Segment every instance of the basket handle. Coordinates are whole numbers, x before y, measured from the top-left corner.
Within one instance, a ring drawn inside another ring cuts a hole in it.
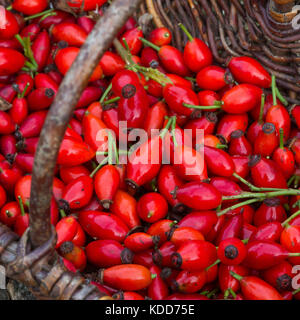
[[[99,19],[80,51],[75,61],[61,83],[59,90],[46,118],[40,137],[34,160],[30,200],[30,239],[33,247],[38,247],[49,239],[51,235],[50,213],[50,205],[52,194],[52,187],[55,167],[59,149],[65,133],[67,126],[82,92],[86,86],[93,71],[103,54],[109,47],[120,29],[137,8],[142,0],[114,0],[104,15]]]

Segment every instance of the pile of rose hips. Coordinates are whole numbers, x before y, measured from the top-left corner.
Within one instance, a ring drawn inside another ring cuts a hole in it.
[[[235,57],[230,60],[226,69],[213,64],[212,52],[201,39],[193,39],[184,26],[180,25],[189,38],[183,53],[170,45],[172,34],[165,28],[154,29],[147,39],[131,17],[119,33],[119,42],[104,54],[81,97],[68,127],[58,155],[51,207],[51,222],[55,226],[58,238],[56,248],[68,269],[92,274],[94,283],[101,291],[118,299],[246,299],[285,300],[300,299],[300,290],[296,288],[300,261],[300,192],[298,188],[300,156],[300,105],[286,108],[288,104],[276,86],[276,80],[254,59],[247,57]],[[27,1],[15,0],[10,8],[4,12],[6,18],[0,29],[0,96],[13,105],[9,111],[0,111],[0,221],[10,227],[21,236],[29,224],[29,204],[32,166],[41,128],[61,82],[95,23],[87,14],[76,17],[66,12],[50,9],[46,0]],[[151,137],[135,149],[121,150],[119,146],[122,139],[127,139],[133,129],[143,128],[149,135],[154,128],[162,131]],[[141,163],[133,161],[148,150],[159,158],[158,163]],[[162,145],[168,140],[171,150],[170,164],[162,164]],[[85,1],[85,10],[92,10],[107,1]],[[193,134],[192,145],[185,144],[184,129]],[[127,121],[128,131],[119,134],[119,121]],[[204,137],[195,139],[197,129],[204,131]],[[120,162],[123,156],[130,158],[127,165]],[[96,163],[96,156],[102,156],[103,161]],[[188,160],[196,158],[196,166]],[[111,129],[105,137],[105,129]]]

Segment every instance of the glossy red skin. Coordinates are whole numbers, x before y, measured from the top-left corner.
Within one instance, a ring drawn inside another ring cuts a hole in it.
[[[176,247],[179,247],[187,241],[192,240],[204,240],[204,237],[202,233],[198,231],[191,227],[179,227],[172,230],[171,229],[170,235],[169,237],[171,242],[175,244]]]
[[[294,225],[290,226],[287,226],[283,231],[281,235],[280,242],[289,252],[300,252],[300,243],[299,239],[300,231],[300,226],[298,225]],[[289,259],[292,264],[299,264],[300,258],[298,257],[294,257]]]
[[[49,108],[53,101],[55,96],[55,92],[51,89],[45,88],[39,88],[34,90],[27,96],[28,106],[31,112],[36,111],[37,111]]]
[[[238,214],[231,217],[226,221],[219,232],[215,241],[215,244],[218,245],[222,242],[221,241],[225,240],[229,238],[239,238],[241,237],[243,222],[243,218],[242,214]]]
[[[98,7],[100,8],[101,6],[107,2],[107,0],[85,0],[87,1],[79,0],[71,0],[73,1],[68,1],[67,3],[70,7],[80,9],[78,8],[83,8],[84,11],[90,11],[94,10]]]
[[[39,23],[42,28],[48,29],[53,25],[59,24],[60,23],[64,21],[67,22],[75,22],[75,18],[69,13],[65,12],[66,11],[55,10],[56,15],[46,17],[46,18],[41,21],[40,22],[41,18],[37,18],[33,20],[35,23]]]
[[[0,150],[3,156],[5,156],[6,159],[9,159],[17,152],[16,143],[17,142],[15,138],[12,134],[8,135],[4,135],[0,137]]]
[[[6,48],[16,50],[21,52],[22,48],[21,44],[19,43],[17,39],[13,38],[12,39],[6,40],[0,40],[0,47],[2,48]]]
[[[15,158],[15,162],[19,167],[21,170],[27,173],[32,173],[34,161],[34,156],[29,154],[19,153],[18,153]]]
[[[119,300],[145,300],[143,296],[135,292],[131,291],[123,292],[121,290],[121,294],[119,296],[117,292],[113,297],[114,299]]]
[[[113,213],[123,221],[127,225],[129,229],[131,229],[140,225],[141,224],[136,208],[136,200],[128,193],[124,191],[120,190],[118,190],[114,198],[114,201],[110,209],[112,213]]]
[[[140,51],[141,50],[143,45],[140,39],[138,38],[143,37],[143,33],[141,29],[142,28],[136,27],[138,28],[134,28],[127,31],[123,34],[120,40],[123,46],[126,47],[123,41],[124,37],[128,45],[130,51],[132,55],[137,55]]]
[[[127,167],[127,179],[134,183],[136,186],[141,186],[151,181],[156,177],[159,171],[161,166],[162,150],[162,142],[161,137],[157,136],[150,139],[144,143],[135,151],[129,156]],[[152,158],[156,161],[151,161]],[[144,161],[138,161],[142,159]],[[157,163],[151,163],[155,162]]]
[[[192,41],[188,41],[184,49],[184,61],[186,65],[190,70],[194,72],[198,72],[203,68],[208,66],[212,64],[213,58],[212,52],[209,48],[205,43],[205,42],[195,37]]]
[[[120,56],[112,52],[108,51],[106,51],[102,57],[100,61],[100,65],[101,65],[104,75],[108,76],[112,76],[116,74],[118,72],[124,69],[125,65],[124,61],[122,60]]]
[[[192,136],[194,140],[196,136],[196,130],[204,130],[204,134],[212,134],[214,131],[216,126],[217,120],[214,113],[208,113],[206,112],[202,117],[190,120],[187,123],[184,127],[184,129],[191,129],[192,131]]]
[[[39,24],[37,23],[32,23],[30,24],[21,30],[20,34],[22,38],[27,37],[29,37],[31,42],[35,40],[35,39],[39,33],[41,29]]]
[[[5,85],[1,87],[0,88],[0,97],[1,97],[5,100],[10,103],[12,102],[16,95],[16,91],[14,89],[12,85]]]
[[[265,132],[264,129],[260,131],[254,143],[254,154],[259,154],[264,157],[271,156],[272,154],[278,146],[279,144],[279,139],[276,131],[274,127],[274,131],[269,133]]]
[[[222,195],[223,196],[231,196],[238,195],[242,193],[242,190],[238,184],[231,180],[227,178],[217,177],[215,177],[210,180],[210,184],[216,188]],[[231,205],[237,202],[235,201],[227,201],[223,203],[227,205],[228,203]]]
[[[252,154],[252,146],[245,136],[243,132],[239,131],[237,131],[232,133],[231,138],[230,147],[229,145],[228,153],[231,155],[235,155],[248,156]]]
[[[84,175],[77,178],[68,184],[65,188],[62,195],[62,199],[66,201],[69,205],[70,209],[77,209],[82,208],[87,205],[90,201],[92,197],[93,193],[93,181],[91,177],[87,176]]]
[[[254,121],[249,127],[247,131],[247,137],[250,143],[254,144],[254,143],[257,138],[259,134],[262,130],[262,128],[264,124],[264,122],[262,122]]]
[[[234,87],[225,93],[222,99],[223,103],[222,108],[225,112],[233,114],[242,114],[249,111],[255,107],[261,102],[261,98],[262,90],[255,86],[248,84],[242,84]]]
[[[240,83],[246,83],[255,85],[264,88],[269,88],[271,85],[271,77],[269,74],[259,62],[253,58],[244,56],[245,57],[235,57],[231,59],[228,65],[229,68],[236,81]]]
[[[155,250],[152,255],[153,261],[155,264],[161,267],[172,267],[172,256],[176,251],[176,246],[173,242],[169,241],[165,241],[159,248],[160,249],[155,249]]]
[[[149,268],[154,265],[153,258],[152,260],[153,249],[149,249],[141,252],[135,253],[133,260],[133,263],[136,264],[141,265],[147,268]]]
[[[24,98],[16,98],[13,100],[12,107],[9,111],[9,114],[14,123],[18,125],[21,125],[22,123],[26,118],[28,114],[28,104],[26,99]]]
[[[184,293],[195,293],[200,290],[201,290],[204,285],[206,282],[206,273],[204,270],[200,271],[188,272],[190,271],[182,270],[178,275],[174,281],[173,285],[174,289],[178,289],[175,291],[178,291]]]
[[[256,240],[265,241],[275,241],[275,242],[279,241],[281,234],[283,230],[281,223],[277,222],[269,222],[258,227],[254,233],[250,236],[249,242],[256,241]]]
[[[291,124],[291,120],[288,112],[285,107],[280,104],[271,107],[268,111],[266,115],[266,122],[269,122],[274,124],[276,128],[278,135],[279,133],[279,129],[282,128],[284,133],[284,139],[285,141],[289,138],[290,134]]]
[[[242,292],[242,293],[245,299],[250,300],[283,300],[283,299],[276,289],[261,279],[255,276],[244,276],[240,283]]]
[[[289,254],[287,250],[282,246],[277,243],[270,241],[253,241],[247,244],[247,256],[243,263],[248,267],[258,270],[262,270],[267,269],[276,265],[282,262],[287,259]]]
[[[283,262],[262,272],[262,278],[280,292],[287,290],[290,291],[292,286],[292,280],[295,275],[292,271],[292,265],[286,261]]]
[[[174,221],[167,219],[163,219],[161,220],[156,222],[151,225],[147,231],[147,233],[151,235],[152,236],[159,236],[160,238],[160,240],[159,245],[163,245],[162,244],[167,241],[168,236],[167,236],[171,229],[174,225],[175,224]]]
[[[14,0],[14,1],[12,4],[13,9],[20,12],[30,16],[41,12],[45,10],[46,9],[48,5],[48,1],[46,0]]]
[[[205,211],[201,212],[193,212],[188,214],[184,217],[182,218],[178,224],[179,227],[191,227],[199,231],[205,236],[207,235],[212,228],[217,222],[217,217],[215,212],[213,211]]]
[[[151,79],[149,79],[146,84],[147,88],[147,93],[152,95],[153,96],[157,98],[161,98],[163,94],[163,89],[162,85],[155,81]]]
[[[118,96],[123,96],[122,91],[122,90],[125,86],[129,84],[134,86],[137,87],[140,83],[139,77],[138,77],[136,73],[130,70],[123,70],[116,73],[112,80],[112,89],[115,95]]]
[[[156,241],[153,237],[146,233],[142,232],[138,232],[132,234],[127,237],[126,238],[124,242],[125,247],[129,249],[133,252],[143,252],[143,251],[151,248],[155,245]]]
[[[77,120],[73,118],[72,118],[69,123],[70,128],[74,130],[78,135],[82,135],[82,132],[83,130],[81,122],[80,122]]]
[[[0,39],[3,40],[7,40],[13,38],[14,36],[15,35],[19,33],[19,29],[20,29],[18,22],[13,13],[5,9],[3,13],[5,16],[4,22],[0,30]]]
[[[21,169],[15,164],[13,164],[11,168],[2,171],[4,172],[0,173],[0,183],[4,186],[6,191],[13,194],[15,186],[18,180],[22,177],[23,173]]]
[[[164,198],[163,196],[158,193],[152,192],[151,192],[142,196],[139,200],[137,204],[137,211],[140,218],[144,221],[145,221],[149,223],[153,223],[162,219],[167,215],[168,210],[168,206],[167,202]]]
[[[29,84],[24,94],[24,98],[25,97],[30,93],[33,88],[34,84],[34,82],[33,78],[29,75],[25,73],[20,73],[17,77],[15,81],[15,82],[18,86],[20,92],[22,92],[24,91],[27,84],[29,83]]]
[[[287,179],[291,177],[295,170],[295,159],[293,154],[292,151],[285,147],[281,148],[277,148],[274,152],[272,156],[272,160],[273,160],[279,165],[282,170],[282,172]]]
[[[152,280],[151,278],[151,274],[149,270],[143,266],[132,264],[125,265],[121,265],[108,268],[104,270],[103,275],[103,282],[108,285],[118,289],[132,291],[136,291],[147,288],[150,284]]]
[[[22,124],[18,130],[21,134],[23,139],[24,138],[31,138],[39,136],[40,132],[42,128],[47,115],[47,111],[43,110],[41,111],[33,112],[24,120]]]
[[[181,178],[185,180],[192,181],[203,181],[208,178],[206,161],[204,161],[203,153],[199,152],[192,148],[187,145],[179,144],[178,143],[178,147],[174,147],[173,156],[174,158],[172,162],[177,174]]]
[[[41,71],[45,66],[47,62],[48,57],[50,53],[50,38],[47,31],[44,30],[38,35],[32,45],[32,50],[34,58],[38,65],[38,71]]]
[[[8,202],[1,208],[0,215],[0,219],[1,223],[2,223],[8,226],[8,227],[12,227],[15,223],[17,216],[18,216],[22,213],[21,212],[19,205],[16,201],[12,201],[14,202]]]
[[[227,290],[231,288],[234,292],[238,292],[239,288],[240,290],[240,285],[239,281],[232,277],[231,273],[230,275],[230,270],[242,276],[247,276],[249,273],[249,269],[241,265],[226,265],[222,263],[221,263],[219,267],[218,276],[220,288],[223,293]]]
[[[98,241],[93,241],[89,243],[86,247],[86,253],[88,261],[97,267],[101,268],[105,267],[105,268],[113,266],[122,264],[121,254],[124,248],[120,243],[114,240],[96,240]]]
[[[116,168],[112,165],[107,165],[103,167],[96,173],[96,174],[94,178],[94,188],[98,198],[104,206],[104,202],[109,207],[112,202],[115,195],[119,186],[120,181],[120,177],[119,173]]]
[[[27,207],[29,203],[30,198],[31,180],[31,175],[25,175],[18,180],[15,186],[14,194],[15,196],[16,201],[18,201],[18,196],[20,196],[24,206]]]
[[[168,45],[171,43],[172,39],[172,35],[169,29],[168,29],[164,27],[159,27],[161,28],[156,28],[150,32],[148,40],[157,46],[161,46]]]
[[[7,196],[4,188],[0,185],[0,207],[1,207],[5,204],[7,200]]]
[[[298,137],[292,144],[291,149],[294,154],[295,160],[298,165],[300,164],[300,140]]]
[[[122,220],[115,215],[109,213],[94,211],[85,211],[79,213],[79,223],[83,228],[90,236],[105,240],[115,240],[119,242],[123,242],[129,230]]]
[[[200,107],[201,106],[211,106],[215,105],[215,102],[220,100],[220,95],[217,93],[213,91],[209,90],[203,90],[198,93],[198,98]],[[213,109],[209,110],[211,111],[216,111],[219,109],[217,108]]]
[[[220,149],[204,146],[204,155],[208,170],[214,175],[225,177],[231,177],[234,172],[235,168],[234,164],[229,154],[224,151]]]
[[[252,225],[253,224],[246,223],[244,222],[242,227],[241,238],[241,239],[245,240],[250,238],[252,235],[252,234],[256,232],[257,228]]]
[[[243,178],[245,178],[248,176],[250,169],[248,164],[249,162],[249,158],[246,156],[241,156],[235,155],[231,157],[231,158],[234,163],[235,167],[235,173],[236,173]],[[234,177],[232,177],[230,178],[237,182],[239,180]]]
[[[193,90],[181,85],[166,85],[164,88],[163,92],[163,96],[168,106],[174,111],[182,115],[189,116],[194,112],[194,109],[183,106],[183,103],[185,103],[193,105],[198,105],[199,103],[197,95]]]
[[[223,137],[227,141],[225,142],[230,142],[230,137],[232,132],[236,130],[241,130],[245,132],[248,126],[248,115],[246,114],[233,115],[231,114],[227,114],[222,117],[222,118],[218,123],[217,130],[217,134]]]
[[[157,184],[159,192],[160,192],[172,207],[176,206],[179,202],[175,197],[174,199],[172,192],[176,189],[174,188],[179,187],[184,184],[183,180],[178,177],[174,168],[170,165],[163,165],[159,173],[157,180]]]
[[[103,109],[102,119],[103,121],[109,129],[113,130],[117,138],[119,137],[119,115],[118,111],[117,104],[113,104]]]
[[[169,290],[167,285],[161,276],[161,270],[158,266],[153,266],[149,268],[151,274],[157,275],[156,276],[152,281],[147,290],[147,296],[154,300],[162,300],[168,296],[169,294]]]
[[[191,182],[184,185],[178,189],[176,195],[178,200],[182,203],[195,210],[209,210],[213,209],[217,207],[221,204],[221,193],[213,186],[206,183],[196,182]]]
[[[85,167],[81,165],[77,166],[71,167],[61,167],[60,170],[60,176],[62,180],[65,184],[68,184],[74,180],[82,176],[87,176],[90,174],[88,169]]]
[[[9,114],[5,112],[0,110],[0,134],[10,134],[14,132],[16,126]]]
[[[55,63],[58,68],[59,71],[64,75],[65,75],[78,55],[80,49],[76,47],[66,47],[68,48],[60,49],[58,52],[55,57]],[[89,80],[90,81],[94,81],[100,79],[102,76],[102,70],[100,65],[98,64],[94,70],[94,71]]]
[[[57,93],[59,85],[47,74],[45,73],[40,73],[36,75],[34,79],[35,87],[38,88],[48,88],[52,89],[55,93]]]
[[[143,128],[148,133],[146,134],[151,135],[151,131],[157,129],[159,130],[162,129],[165,120],[165,116],[167,116],[167,110],[165,102],[159,101],[149,108],[147,117],[146,118],[144,122]]]
[[[51,32],[53,39],[57,42],[62,41],[66,41],[67,42],[69,46],[76,46],[80,47],[85,42],[87,35],[87,34],[78,24],[67,22],[63,22],[59,24],[57,24],[52,28]]]
[[[27,213],[24,214],[26,215],[18,215],[15,222],[14,227],[14,232],[21,237],[29,226],[29,214]]]
[[[81,136],[75,131],[69,127],[68,127],[65,133],[65,136],[63,137],[73,139],[79,142],[83,142],[83,140]]]
[[[76,109],[88,106],[89,105],[96,100],[98,100],[100,97],[102,93],[102,89],[99,88],[94,86],[87,86],[82,93],[80,98],[78,102],[77,101]]]
[[[59,153],[58,155],[57,164],[67,166],[73,166],[80,165],[90,160],[94,157],[95,153],[87,144],[74,140],[76,139],[69,138],[65,138],[62,143],[60,147]]]
[[[54,197],[56,201],[58,201],[62,198],[62,194],[65,187],[65,185],[61,180],[56,177],[54,177],[53,182],[53,186],[52,188]]]
[[[74,267],[80,271],[82,271],[85,269],[86,265],[86,256],[84,250],[78,246],[73,244],[73,248],[71,252],[65,253],[60,250],[60,254],[66,259],[70,261],[74,266]]]
[[[88,35],[91,32],[95,24],[95,21],[94,21],[90,18],[86,16],[82,16],[77,18],[77,25],[80,26]]]
[[[143,127],[144,122],[146,118],[149,107],[150,106],[148,97],[146,92],[144,88],[140,85],[136,87],[136,92],[134,96],[128,99],[122,97],[118,102],[118,113],[120,121],[127,121],[127,128],[139,128]]]
[[[163,66],[169,73],[173,73],[180,76],[184,77],[189,75],[190,72],[185,64],[184,60],[183,55],[178,49],[169,45],[166,45],[161,47],[159,52],[158,53],[161,62]]]
[[[226,86],[225,78],[226,74],[226,70],[218,66],[216,66],[211,65],[203,68],[198,72],[196,79],[198,85],[201,89],[206,90],[218,91],[224,87]]]
[[[291,111],[291,114],[297,125],[298,129],[300,128],[300,105],[297,105],[293,107]]]
[[[79,225],[77,221],[73,216],[69,216],[69,217],[62,218],[56,225],[55,227],[57,235],[57,239],[56,246],[55,248],[59,248],[63,242],[70,241],[72,241],[75,236],[77,232],[78,228]]]
[[[179,267],[184,270],[191,271],[199,271],[204,269],[209,266],[217,260],[217,254],[215,246],[209,242],[202,240],[192,240],[186,242],[179,247],[177,251],[172,257],[172,261],[174,265]]]
[[[175,74],[167,73],[167,77],[171,80],[174,85],[177,86],[177,85],[187,87],[189,89],[193,89],[193,85],[192,82],[182,77]]]
[[[246,257],[247,256],[247,252],[246,248],[244,244],[240,239],[236,238],[229,238],[220,242],[219,246],[217,250],[217,254],[222,263],[228,265],[237,265],[241,264]],[[231,248],[237,251],[235,255],[234,251],[232,255],[227,255],[225,251]]]
[[[254,225],[258,227],[270,222],[283,222],[287,217],[286,213],[283,206],[279,203],[274,203],[274,204],[266,202],[261,203],[261,205],[256,211],[254,215]]]
[[[255,186],[259,187],[282,188],[283,189],[287,188],[287,184],[282,172],[274,161],[267,159],[262,157],[255,165],[251,167],[251,176]]]
[[[150,67],[155,68],[155,69],[159,67],[159,58],[157,52],[157,51],[150,47],[144,47],[141,52],[141,64],[146,67]]]

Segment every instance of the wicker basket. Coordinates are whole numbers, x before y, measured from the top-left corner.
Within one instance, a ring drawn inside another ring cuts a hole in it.
[[[0,224],[0,263],[7,267],[7,276],[25,283],[39,299],[112,299],[103,295],[83,277],[68,272],[54,249],[56,238],[55,231],[51,228],[49,211],[54,170],[58,151],[70,118],[78,100],[102,54],[109,48],[118,31],[129,17],[135,12],[141,25],[147,29],[150,15],[153,19],[153,27],[167,26],[173,33],[173,45],[182,49],[187,39],[177,25],[181,21],[194,36],[200,37],[210,45],[216,62],[225,66],[232,56],[248,55],[257,59],[272,73],[276,75],[278,84],[289,102],[298,104],[300,100],[297,96],[300,91],[300,32],[292,27],[298,14],[292,10],[297,1],[285,0],[268,1],[252,0],[139,0],[114,0],[89,36],[75,62],[64,79],[55,100],[50,109],[39,140],[33,172],[30,204],[30,227],[20,239],[8,228]],[[63,0],[56,0],[53,5],[63,10],[70,11]],[[8,5],[10,0],[0,0],[0,4]]]

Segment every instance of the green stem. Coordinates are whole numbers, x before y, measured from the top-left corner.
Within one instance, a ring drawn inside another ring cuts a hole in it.
[[[55,10],[54,9],[51,9],[47,10],[43,12],[38,13],[34,15],[26,17],[23,19],[26,21],[39,17],[43,16],[49,13],[51,13]]]
[[[279,129],[280,139],[280,143],[279,147],[280,149],[284,149],[284,132],[283,128],[281,128]]]
[[[211,298],[217,291],[218,293],[218,288],[216,288],[207,294],[207,298]]]
[[[66,216],[66,214],[64,210],[62,209],[59,210],[59,211],[62,218],[65,218]]]
[[[108,95],[112,88],[112,83],[110,83],[108,87],[107,87],[99,101],[101,104],[103,103],[105,99]]]
[[[108,164],[111,165],[113,164],[113,139],[112,135],[110,131],[108,131]]]
[[[288,257],[299,257],[300,255],[300,253],[290,253],[289,252]]]
[[[20,195],[16,198],[18,198],[18,200],[21,212],[21,216],[25,216],[25,212],[21,196]]]
[[[259,116],[258,121],[259,124],[262,124],[263,122],[264,109],[265,103],[265,94],[262,94],[261,97],[261,104]]]
[[[160,138],[163,139],[168,131],[170,127],[171,126],[173,121],[173,117],[169,118],[169,119],[165,127],[166,128],[163,128],[160,134]]]
[[[249,187],[251,191],[261,192],[266,191],[278,191],[283,189],[273,188],[260,188],[255,186],[237,174],[238,173],[233,173],[233,176],[243,183]]]
[[[300,288],[294,291],[293,292],[292,294],[295,295],[299,293],[300,293]]]
[[[240,281],[244,278],[243,277],[232,271],[230,271],[231,276],[238,280],[239,281]]]
[[[196,78],[189,77],[185,77],[186,80],[188,80],[192,82],[196,82]]]
[[[275,106],[277,105],[276,92],[276,79],[275,75],[272,75],[272,83],[271,87],[272,89],[273,105]]]
[[[106,157],[94,170],[90,175],[91,178],[93,178],[96,173],[97,173],[100,168],[101,170],[101,167],[107,163],[108,159]]]
[[[176,124],[176,120],[177,120],[176,116],[171,117],[173,118],[172,127],[171,131],[173,142],[175,147],[179,146],[178,145],[175,134]]]
[[[282,102],[284,106],[288,106],[289,103],[288,102],[282,95],[277,87],[276,88],[276,95],[278,99]]]
[[[102,103],[105,105],[106,105],[116,102],[120,100],[120,97],[117,97],[113,98]]]
[[[234,289],[230,288],[228,289],[230,293],[233,297],[235,300],[236,296],[236,293],[232,290]]]
[[[222,261],[219,259],[218,258],[215,262],[206,268],[205,267],[205,271],[207,271],[211,268],[220,263]]]
[[[190,32],[189,32],[185,26],[181,23],[178,24],[178,25],[187,36],[190,42],[191,40],[191,43],[194,39]]]
[[[30,84],[28,81],[27,83],[23,91],[23,92],[18,94],[18,98],[20,99],[24,98],[26,92]]]
[[[245,205],[247,205],[260,201],[262,201],[262,199],[260,199],[254,198],[256,199],[252,199],[242,202],[241,202],[237,204],[227,208],[217,213],[218,218],[219,217],[227,213],[232,210],[236,209]]]
[[[192,104],[183,103],[183,106],[190,108],[204,110],[220,109],[222,108],[221,105],[206,106],[190,105]]]
[[[123,44],[124,42],[125,47],[129,54],[130,53],[131,55],[131,52],[128,44],[125,38],[122,38]]]
[[[225,144],[217,144],[216,147],[218,149],[226,149],[229,147]]]
[[[139,37],[140,41],[144,42],[142,43],[152,48],[158,52],[159,52],[161,48],[160,47],[155,45],[149,41],[141,37],[140,38]]]
[[[12,5],[11,5],[7,7],[6,6],[6,10],[8,10],[8,11],[12,10]]]
[[[40,23],[48,17],[51,16],[55,16],[58,14],[55,12],[51,12],[47,14],[44,15],[44,17],[43,15],[39,21],[39,23]]]

